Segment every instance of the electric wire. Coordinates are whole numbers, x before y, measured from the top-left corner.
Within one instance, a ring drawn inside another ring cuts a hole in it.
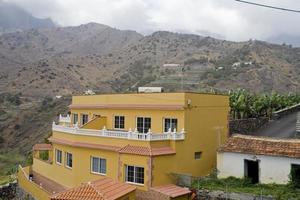
[[[287,8],[272,6],[271,5],[263,4],[252,2],[241,0],[233,0],[240,3],[250,4],[251,5],[263,7],[267,8],[280,10],[285,11],[291,12],[300,13],[300,10],[291,9]]]

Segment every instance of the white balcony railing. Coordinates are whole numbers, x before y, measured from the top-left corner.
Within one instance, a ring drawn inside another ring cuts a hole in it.
[[[101,130],[89,129],[84,129],[78,128],[77,124],[73,126],[68,126],[58,125],[53,122],[52,129],[54,131],[62,132],[71,134],[92,136],[105,137],[118,138],[132,140],[152,141],[171,140],[184,140],[185,138],[185,132],[183,128],[181,132],[176,132],[176,130],[175,129],[172,133],[169,129],[169,132],[163,133],[152,133],[150,129],[149,129],[148,133],[139,133],[136,128],[133,132],[130,128],[129,131],[109,130],[108,131],[105,127]]]
[[[71,116],[69,115],[64,116],[60,114],[59,117],[59,123],[61,123],[70,124],[71,122]]]

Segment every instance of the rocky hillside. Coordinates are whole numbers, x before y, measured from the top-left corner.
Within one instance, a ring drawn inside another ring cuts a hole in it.
[[[104,25],[92,23],[74,27],[39,29],[32,29],[21,32],[8,33],[0,36],[0,144],[0,151],[5,155],[12,152],[24,154],[30,150],[33,143],[40,141],[50,133],[50,124],[57,114],[66,111],[66,106],[70,101],[70,94],[82,94],[85,90],[90,89],[99,92],[135,91],[137,87],[146,85],[163,86],[169,91],[180,90],[206,91],[215,90],[224,91],[237,88],[246,88],[254,92],[270,92],[274,90],[281,92],[298,92],[300,88],[300,49],[284,45],[277,45],[259,41],[232,42],[194,35],[172,33],[163,31],[144,36],[133,31],[118,30]],[[163,66],[167,63],[179,63],[182,67]],[[63,99],[56,99],[55,96],[63,95]]]

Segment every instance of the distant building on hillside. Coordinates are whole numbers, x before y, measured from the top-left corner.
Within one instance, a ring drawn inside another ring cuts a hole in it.
[[[217,168],[219,172],[218,177],[221,178],[225,178],[231,176],[239,178],[242,178],[246,177],[251,179],[253,183],[268,183],[287,184],[290,180],[289,176],[293,170],[294,172],[291,179],[298,179],[300,176],[300,139],[276,139],[270,138],[239,135],[234,135],[218,150],[217,161]]]

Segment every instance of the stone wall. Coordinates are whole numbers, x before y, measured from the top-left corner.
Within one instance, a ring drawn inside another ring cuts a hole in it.
[[[254,132],[260,128],[265,125],[269,122],[269,119],[266,117],[263,117],[259,118],[254,118],[244,119],[230,120],[229,123],[229,131],[230,135],[231,135],[235,133],[242,134],[246,134],[246,135]]]
[[[7,184],[6,185],[0,186],[0,199],[3,200],[10,200],[15,198],[16,193],[17,183],[15,182]]]
[[[200,200],[239,200],[275,200],[274,198],[266,196],[258,196],[249,194],[231,193],[226,193],[222,191],[214,191],[202,190],[198,190],[197,195],[197,199]]]
[[[34,200],[34,198],[33,198],[19,187],[17,183],[18,182],[14,182],[1,186],[0,187],[0,200]]]

